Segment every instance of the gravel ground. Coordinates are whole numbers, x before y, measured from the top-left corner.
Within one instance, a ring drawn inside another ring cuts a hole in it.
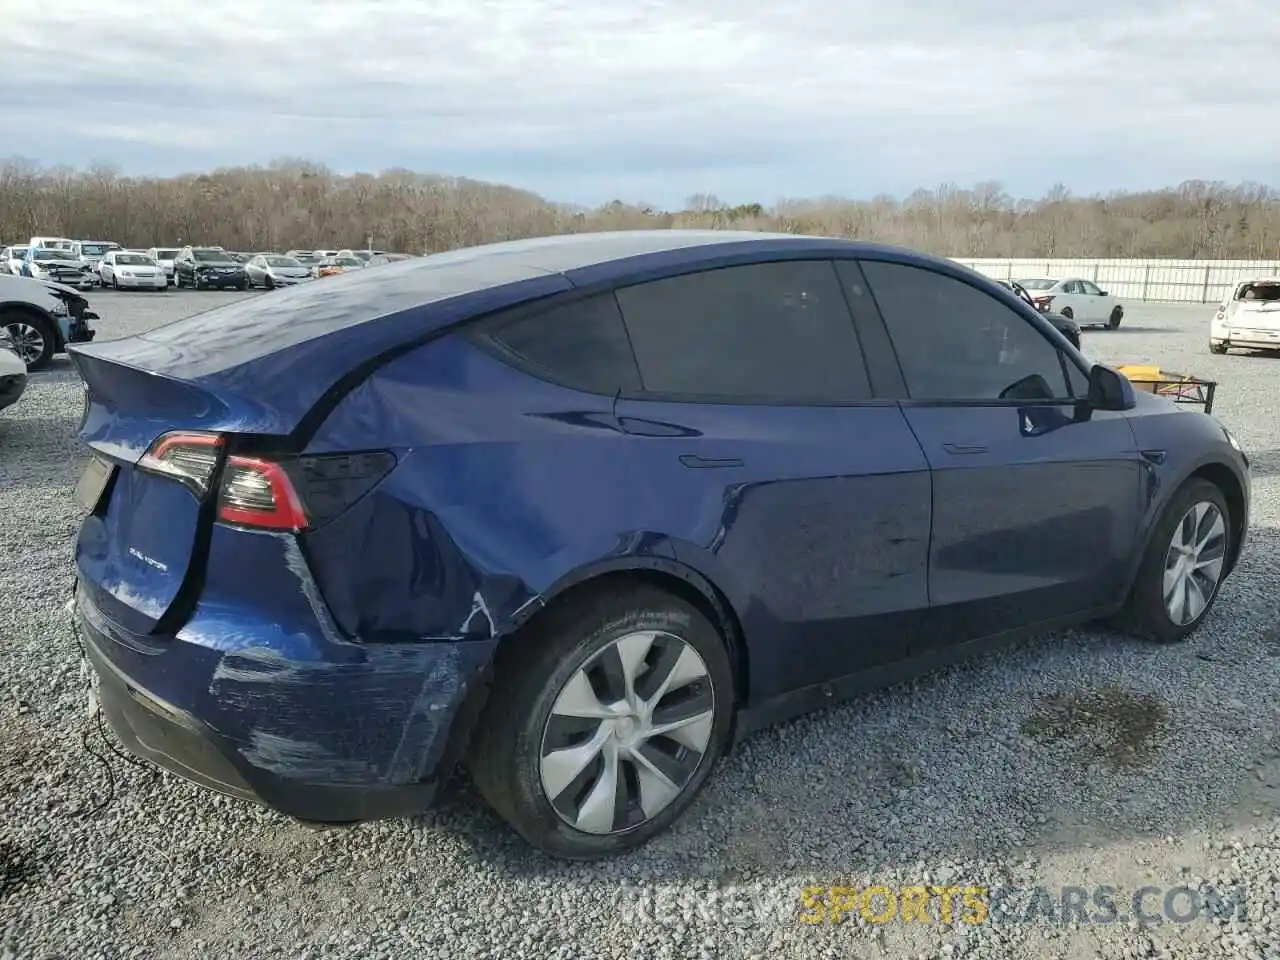
[[[1280,957],[1280,688],[1277,578],[1280,502],[1280,358],[1207,354],[1208,308],[1136,304],[1119,332],[1085,331],[1086,351],[1100,360],[1150,362],[1221,379],[1218,414],[1256,458],[1252,542],[1209,623],[1187,644],[1162,650],[1091,630],[1050,636],[762,733],[723,764],[699,803],[668,835],[628,858],[597,866],[551,862],[523,846],[461,785],[426,817],[339,829],[311,829],[238,801],[223,799],[115,756],[87,725],[72,638],[63,620],[76,515],[70,493],[84,455],[72,436],[80,406],[76,376],[64,358],[34,380],[23,400],[0,417],[0,584],[0,840],[0,958],[413,957],[495,958],[748,957]],[[843,923],[801,923],[801,888],[873,884],[1008,885],[1024,891],[986,923],[866,922],[855,909]],[[244,294],[102,294],[92,295],[103,339],[135,332]],[[1185,923],[1125,923],[1131,892],[1146,884],[1160,889],[1143,902],[1158,913],[1165,889],[1245,890],[1245,916],[1199,916]],[[1116,886],[1119,923],[1051,922],[1029,891]]]

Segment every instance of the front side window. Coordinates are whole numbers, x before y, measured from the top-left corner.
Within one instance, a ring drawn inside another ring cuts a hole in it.
[[[1060,399],[1071,397],[1064,360],[1056,346],[1024,317],[981,290],[962,281],[927,269],[901,264],[867,261],[862,266],[869,286],[884,319],[912,399],[965,401]]]
[[[743,402],[847,402],[868,399],[870,389],[862,353],[834,267],[829,261],[789,261],[720,268],[621,288],[616,293],[646,391],[661,395]]]
[[[640,379],[618,306],[611,292],[570,302],[498,327],[487,334],[487,339],[528,367],[534,374],[576,389],[605,394],[640,390]]]

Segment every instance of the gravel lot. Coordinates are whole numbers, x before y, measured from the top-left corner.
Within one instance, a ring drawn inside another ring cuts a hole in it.
[[[496,958],[747,957],[1280,957],[1280,630],[1277,626],[1280,505],[1280,358],[1207,353],[1207,307],[1135,304],[1119,332],[1085,331],[1086,352],[1101,360],[1157,363],[1221,380],[1217,412],[1255,458],[1252,544],[1209,622],[1188,644],[1161,650],[1091,630],[1051,636],[763,733],[723,763],[701,800],[673,831],[636,855],[604,865],[566,865],[531,853],[460,785],[427,817],[340,829],[311,829],[240,802],[220,798],[110,754],[101,735],[89,735],[73,640],[64,620],[76,513],[70,493],[85,455],[72,436],[81,405],[76,374],[61,357],[0,420],[0,584],[0,940],[2,958],[413,957]],[[843,924],[798,922],[802,887],[916,883],[1034,887],[1115,885],[1121,922],[866,923],[854,911]],[[1123,921],[1131,890],[1148,884],[1162,889],[1146,903],[1155,912],[1167,887],[1246,885],[1247,917],[1149,925]],[[103,339],[129,334],[248,293],[92,294]]]

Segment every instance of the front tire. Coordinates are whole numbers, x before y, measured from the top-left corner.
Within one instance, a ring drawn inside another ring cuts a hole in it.
[[[56,332],[49,320],[21,311],[0,311],[0,327],[6,328],[13,346],[26,365],[28,372],[38,371],[48,366],[56,350]]]
[[[1116,330],[1120,325],[1123,318],[1123,308],[1117,305],[1111,312],[1107,325],[1109,329]]]
[[[724,641],[710,621],[686,601],[650,586],[636,586],[570,600],[541,614],[499,657],[488,705],[478,725],[468,761],[472,779],[484,799],[528,842],[551,855],[576,860],[596,860],[636,848],[668,828],[690,806],[726,745],[732,717],[734,693],[733,672]]]
[[[1216,600],[1234,544],[1229,506],[1220,488],[1207,480],[1195,478],[1183,485],[1170,500],[1155,527],[1121,618],[1122,629],[1136,636],[1163,644],[1174,643],[1185,639],[1203,622]]]

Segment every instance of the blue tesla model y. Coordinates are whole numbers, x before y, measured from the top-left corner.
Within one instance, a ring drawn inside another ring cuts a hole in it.
[[[87,514],[77,538],[73,608],[99,703],[116,734],[135,753],[187,779],[309,821],[344,822],[419,812],[460,764],[490,805],[534,846],[582,860],[614,854],[649,840],[687,810],[720,754],[750,730],[1028,632],[1107,616],[1158,642],[1179,641],[1204,621],[1247,536],[1249,461],[1218,420],[1139,392],[1115,370],[1090,363],[1045,319],[1007,290],[954,263],[896,248],[834,239],[753,233],[654,231],[552,237],[457,250],[238,301],[130,338],[72,348],[87,393],[80,435],[93,452],[75,493]]]

